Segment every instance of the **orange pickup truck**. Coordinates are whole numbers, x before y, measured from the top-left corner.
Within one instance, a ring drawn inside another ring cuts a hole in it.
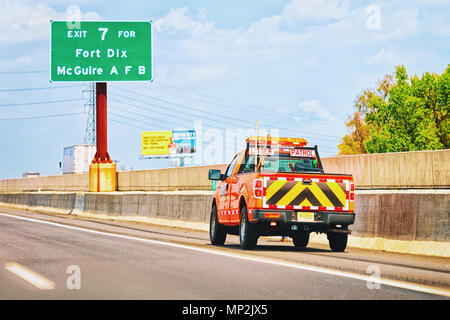
[[[224,245],[227,234],[239,235],[240,244],[243,249],[255,249],[259,236],[288,236],[292,238],[295,247],[307,247],[311,232],[326,233],[331,250],[341,252],[345,250],[349,232],[348,226],[354,223],[354,184],[352,175],[324,173],[317,147],[308,147],[306,139],[296,138],[272,138],[268,137],[247,138],[247,148],[235,156],[224,173],[213,169],[209,171],[209,179],[218,181],[215,189],[210,219],[210,240],[213,245]]]

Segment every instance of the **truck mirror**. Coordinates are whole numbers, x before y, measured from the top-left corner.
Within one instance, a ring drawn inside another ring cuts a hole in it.
[[[222,180],[222,175],[220,170],[214,169],[210,169],[209,172],[209,180]]]

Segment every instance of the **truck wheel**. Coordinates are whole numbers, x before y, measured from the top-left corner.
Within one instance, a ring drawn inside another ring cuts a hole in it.
[[[253,249],[256,247],[258,238],[257,225],[249,222],[248,219],[247,208],[244,206],[241,210],[240,216],[241,214],[239,230],[240,245],[242,249]]]
[[[347,246],[348,234],[342,233],[329,233],[327,234],[328,238],[330,247],[333,252],[344,252]]]
[[[217,211],[216,205],[214,204],[211,211],[210,222],[210,241],[212,245],[223,245],[225,242],[227,234],[223,225],[219,224],[218,220]]]
[[[302,233],[296,234],[293,238],[293,242],[295,247],[305,247],[307,246],[309,241],[310,233],[306,232],[300,232]]]

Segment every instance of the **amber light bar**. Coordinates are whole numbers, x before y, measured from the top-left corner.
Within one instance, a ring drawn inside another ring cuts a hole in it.
[[[269,138],[261,136],[257,136],[257,144],[260,145],[265,145],[267,142],[267,145],[274,145],[293,146],[297,146],[299,147],[306,146],[308,142],[305,139],[301,138],[290,138],[286,137],[274,138],[269,137]],[[250,137],[246,139],[246,142],[253,145],[255,144],[255,137]]]

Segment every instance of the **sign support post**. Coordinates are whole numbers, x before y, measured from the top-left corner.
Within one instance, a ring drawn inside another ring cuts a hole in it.
[[[111,161],[110,157],[107,151],[107,82],[97,82],[96,85],[96,130],[97,152],[93,160],[94,163],[110,163]]]
[[[89,192],[99,192],[116,191],[117,182],[116,177],[116,164],[112,162],[107,150],[107,82],[96,82],[96,131],[97,151],[90,165],[89,174]]]

